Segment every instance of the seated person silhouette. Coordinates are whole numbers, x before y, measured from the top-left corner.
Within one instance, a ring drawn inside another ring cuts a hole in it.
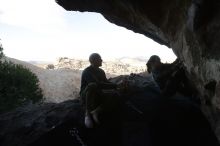
[[[112,108],[117,101],[119,97],[119,93],[115,90],[121,86],[114,83],[109,82],[106,77],[106,75],[103,69],[99,68],[102,64],[102,60],[101,56],[97,53],[92,53],[89,58],[90,66],[84,69],[83,73],[82,71],[81,81],[80,98],[85,110],[85,120],[84,120],[86,128],[94,128],[95,126],[100,124],[99,115],[108,110]]]
[[[196,98],[195,96],[197,96],[197,91],[194,85],[190,81],[187,76],[185,70],[183,63],[178,59],[177,59],[172,63],[170,64],[166,63],[162,63],[160,57],[156,55],[152,55],[148,61],[146,65],[147,65],[147,69],[150,74],[151,72],[155,81],[156,81],[160,88],[163,95],[167,97],[173,96],[176,92],[180,93],[185,96],[190,96],[190,97],[194,96]]]

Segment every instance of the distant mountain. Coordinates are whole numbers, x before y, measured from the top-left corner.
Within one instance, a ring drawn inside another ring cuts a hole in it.
[[[27,61],[28,63],[36,65],[41,64],[50,64],[54,62],[51,61]]]
[[[49,61],[28,61],[26,62],[31,64],[45,69],[48,64],[52,64],[55,62]]]
[[[142,62],[145,62],[145,65],[148,60],[146,57],[142,56],[138,56],[136,57],[122,57],[118,59],[127,59],[125,58],[135,60]]]
[[[103,61],[102,67],[100,67],[106,71],[106,73],[114,75],[124,75],[132,73],[138,73],[145,72],[146,70],[146,60],[145,60],[142,58],[137,58],[121,57],[123,58],[116,59],[109,61]],[[51,66],[54,66],[53,69],[69,69],[78,70],[82,70],[91,64],[89,62],[88,60],[77,59],[65,57],[60,57],[55,64],[50,64],[44,65],[44,69],[45,68],[51,68]],[[50,67],[48,66],[50,65]]]
[[[123,57],[119,59],[119,61],[125,64],[130,64],[131,66],[144,67],[145,69],[146,59],[140,58],[133,58],[127,57]]]

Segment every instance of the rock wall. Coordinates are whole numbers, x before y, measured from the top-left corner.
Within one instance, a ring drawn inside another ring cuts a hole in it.
[[[100,13],[110,22],[134,31],[135,32],[143,34],[147,37],[151,38],[157,42],[172,48],[176,55],[182,60],[183,60],[187,68],[189,75],[196,85],[200,92],[204,111],[206,112],[216,129],[218,129],[218,117],[220,106],[220,92],[219,94],[220,86],[220,55],[219,51],[220,45],[220,9],[218,9],[220,5],[220,1],[216,0],[140,0],[136,1],[132,0],[76,0],[56,0],[57,3],[67,10],[79,11],[83,12],[87,11]]]

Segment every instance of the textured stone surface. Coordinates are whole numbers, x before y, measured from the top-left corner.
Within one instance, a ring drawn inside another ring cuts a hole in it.
[[[220,0],[139,0],[136,1],[132,0],[60,0],[56,0],[58,4],[67,10],[80,11],[85,12],[83,11],[97,12],[102,14],[105,18],[111,22],[142,34],[160,43],[172,48],[176,55],[182,60],[183,60],[187,68],[189,75],[196,85],[200,93],[204,111],[207,115],[214,126],[218,127],[219,116],[218,116],[220,108],[219,104],[220,102],[219,90],[220,76],[220,8]]]
[[[41,105],[30,105],[26,107],[18,109],[16,111],[0,115],[0,146],[25,146],[29,144],[37,139],[43,134],[48,132],[55,128],[57,126],[70,120],[75,121],[76,123],[81,119],[83,119],[79,117],[82,116],[82,110],[79,105],[80,104],[75,101],[71,100],[58,104],[52,103]]]
[[[119,107],[113,112],[106,114],[100,116],[101,124],[93,129],[85,128],[83,120],[83,111],[78,100],[72,100],[57,104],[31,105],[6,114],[0,115],[0,146],[52,146],[69,145],[80,146],[84,145],[93,146],[157,146],[165,145],[174,146],[198,146],[202,145],[207,146],[219,146],[217,139],[209,123],[200,109],[185,97],[178,96],[171,98],[162,98],[158,89],[150,78],[138,76],[129,76],[132,85],[136,85],[136,89],[134,87],[126,93]],[[111,80],[115,82],[118,82],[126,76],[121,76]],[[70,130],[75,129],[72,134],[71,137]]]

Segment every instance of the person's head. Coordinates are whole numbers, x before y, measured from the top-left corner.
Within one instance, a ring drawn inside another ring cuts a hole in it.
[[[89,57],[89,61],[91,65],[95,67],[99,67],[102,66],[102,60],[101,56],[97,53],[92,53]]]
[[[154,69],[156,69],[161,65],[161,61],[159,56],[155,55],[152,55],[149,59],[146,65],[147,65],[147,70],[150,74]]]

